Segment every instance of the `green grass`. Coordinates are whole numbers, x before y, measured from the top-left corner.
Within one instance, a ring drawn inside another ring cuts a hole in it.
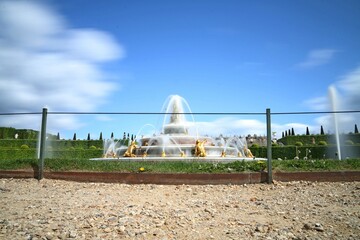
[[[73,160],[47,159],[45,163],[46,170],[55,171],[74,171],[72,170],[82,171],[117,172],[138,172],[140,168],[144,168],[144,172],[169,173],[215,173],[234,172],[255,171],[259,171],[264,168],[265,162],[261,161],[254,162],[236,161],[238,162],[224,164],[220,163],[192,162],[177,161],[175,162],[140,162],[108,161]]]
[[[144,172],[155,173],[225,173],[248,172],[253,172],[266,171],[266,161],[238,161],[230,163],[217,163],[195,162],[165,162],[146,162],[102,161],[93,161],[85,159],[45,159],[45,171],[85,171],[108,172],[139,172],[139,168],[144,168]],[[283,172],[306,171],[346,171],[344,170],[356,171],[360,170],[360,159],[350,159],[346,160],[273,160],[272,164],[274,172],[279,171]],[[33,169],[38,166],[38,160],[34,159],[27,159],[23,160],[0,160],[0,170],[10,170]]]
[[[273,161],[273,169],[276,171],[284,171],[288,172],[301,171],[332,171],[353,170],[360,170],[360,159],[354,159],[340,160],[342,161],[336,160],[326,160],[320,159],[322,160],[299,160]]]

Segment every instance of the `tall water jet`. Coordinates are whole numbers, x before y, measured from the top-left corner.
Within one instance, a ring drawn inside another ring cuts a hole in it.
[[[163,121],[162,128],[162,134],[189,134],[188,130],[190,125],[194,125],[195,120],[190,107],[187,101],[182,97],[178,95],[170,95],[166,100],[163,105],[162,110],[165,114]],[[189,124],[185,117],[184,113],[188,113],[191,116],[192,124]],[[196,136],[198,136],[198,131],[196,127]],[[187,110],[186,112],[184,108],[184,104]]]
[[[341,154],[340,140],[339,131],[338,116],[336,112],[338,109],[338,102],[337,93],[335,88],[332,84],[328,89],[330,101],[331,105],[331,108],[333,112],[333,116],[335,132],[336,143],[337,147],[337,151],[338,159],[340,160],[342,159]]]
[[[170,119],[168,124],[166,124],[166,117],[164,117],[163,127],[162,132],[165,134],[187,134],[186,120],[184,114],[184,110],[181,102],[182,98],[181,97],[177,95],[173,95],[170,99],[165,113],[170,114]]]

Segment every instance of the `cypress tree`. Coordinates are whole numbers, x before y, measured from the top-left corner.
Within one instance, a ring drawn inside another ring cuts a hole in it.
[[[291,134],[294,136],[295,135],[294,128],[292,128],[291,132],[292,130]]]
[[[101,131],[100,134],[99,140],[103,140],[102,133]]]
[[[355,126],[354,133],[357,134],[359,133],[358,128],[356,123]]]
[[[90,133],[88,133],[87,139],[89,142],[90,138]]]
[[[73,141],[74,140],[78,139],[76,137],[76,133],[74,133],[73,137]]]
[[[324,135],[324,130],[322,124],[321,127],[320,134],[323,135]]]
[[[282,132],[282,138],[284,138],[284,132]]]
[[[309,129],[310,128],[306,127],[306,135],[310,135]]]
[[[59,140],[60,140],[60,135],[58,131],[56,139]]]
[[[111,139],[115,138],[114,137],[114,133],[112,131],[111,135]]]
[[[288,135],[286,130],[285,133],[286,138]]]

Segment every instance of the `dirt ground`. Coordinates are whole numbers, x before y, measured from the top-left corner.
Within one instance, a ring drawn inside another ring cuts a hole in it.
[[[360,182],[337,183],[297,182],[275,182],[274,184],[228,185],[133,185],[110,183],[83,183],[57,180],[13,179],[0,179],[0,239],[360,239]]]

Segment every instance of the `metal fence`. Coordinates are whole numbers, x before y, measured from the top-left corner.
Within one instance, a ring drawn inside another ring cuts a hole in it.
[[[41,115],[42,117],[41,123],[39,151],[38,170],[38,178],[39,180],[43,178],[44,165],[45,151],[45,144],[47,132],[47,121],[48,115],[115,115],[161,115],[172,114],[170,113],[148,112],[48,112],[48,108],[43,108],[41,112],[32,112],[28,113],[24,112],[12,113],[0,113],[0,116],[27,115]],[[329,111],[307,112],[271,112],[269,108],[264,112],[254,112],[250,113],[248,112],[206,112],[198,113],[200,112],[190,113],[180,113],[178,114],[205,115],[260,115],[266,117],[266,126],[267,160],[267,179],[268,183],[272,183],[273,180],[272,175],[272,142],[271,117],[275,115],[298,115],[321,114],[341,114],[356,113],[360,113],[360,110],[338,111]]]

